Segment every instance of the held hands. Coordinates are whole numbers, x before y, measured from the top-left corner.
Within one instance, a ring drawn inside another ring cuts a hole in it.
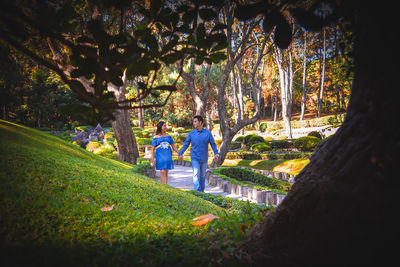
[[[183,155],[179,155],[178,158],[179,160],[183,160]]]

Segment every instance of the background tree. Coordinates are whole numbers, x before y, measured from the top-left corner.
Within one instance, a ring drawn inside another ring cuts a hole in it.
[[[222,68],[220,80],[216,87],[217,91],[217,99],[218,115],[220,122],[220,128],[223,140],[219,148],[219,160],[218,164],[222,164],[228,151],[229,147],[234,136],[243,128],[247,125],[254,123],[260,118],[261,91],[260,82],[252,82],[251,73],[244,82],[245,72],[252,73],[256,74],[260,69],[260,65],[261,59],[264,55],[264,50],[266,41],[263,42],[258,39],[251,39],[254,29],[258,27],[261,20],[255,19],[240,23],[235,23],[233,15],[234,6],[226,5],[224,11],[227,28],[227,36],[228,42],[227,53],[228,57]],[[227,103],[226,94],[229,77],[234,77],[235,81],[231,82],[231,85],[237,86],[238,90],[233,90],[233,101],[237,101],[237,105],[238,113],[236,121],[229,119],[227,112]],[[250,98],[254,104],[253,112],[251,117],[245,118],[244,113],[245,111],[242,105],[243,90],[246,81],[250,92]],[[241,61],[247,53],[251,53],[250,48],[254,46],[258,46],[262,48],[257,55],[256,63],[249,68]],[[238,74],[235,75],[235,66]],[[263,76],[258,74],[257,79]],[[231,76],[232,71],[234,74]]]

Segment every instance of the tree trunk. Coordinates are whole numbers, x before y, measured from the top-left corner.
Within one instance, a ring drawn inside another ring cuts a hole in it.
[[[205,116],[205,109],[207,105],[208,98],[209,92],[209,80],[211,65],[207,64],[204,77],[202,86],[202,90],[203,94],[201,95],[196,91],[195,76],[195,64],[193,58],[190,62],[190,68],[188,73],[182,71],[182,77],[186,84],[186,88],[187,88],[192,98],[194,103],[193,112],[194,115],[198,115]]]
[[[138,111],[138,118],[139,126],[142,130],[144,127],[143,110],[142,108],[138,108],[137,113]],[[139,98],[140,91],[138,86],[137,81],[135,81],[136,91],[136,92]],[[141,101],[140,102],[139,100],[138,105],[141,106]]]
[[[308,165],[297,175],[295,184],[284,200],[274,211],[267,214],[262,221],[250,233],[248,241],[242,246],[241,257],[254,266],[356,266],[387,266],[397,260],[397,246],[390,245],[397,243],[398,224],[396,219],[399,200],[399,189],[398,168],[400,144],[397,139],[400,134],[400,127],[396,120],[400,110],[393,92],[397,83],[397,61],[392,58],[392,50],[387,47],[396,43],[394,34],[388,34],[382,30],[388,25],[395,25],[393,20],[397,17],[384,5],[364,2],[357,6],[354,51],[355,59],[354,78],[351,99],[344,123],[335,134],[324,142],[313,155]],[[385,14],[379,21],[370,18]],[[377,34],[372,39],[371,32]],[[392,127],[381,127],[388,124]]]
[[[116,120],[112,121],[112,126],[118,146],[117,150],[120,160],[133,164],[137,164],[137,159],[139,156],[138,147],[136,141],[129,119],[129,114],[128,110],[122,109],[119,110],[115,110],[114,115]],[[118,87],[111,84],[108,85],[108,90],[114,93],[116,97],[117,101],[125,101],[125,78],[123,76],[124,86]]]
[[[305,30],[304,37],[304,41],[303,60],[303,70],[302,85],[302,89],[301,108],[301,112],[300,121],[302,121],[304,117],[305,110],[306,94],[306,68],[307,70],[306,61],[307,61],[306,58],[307,38],[307,33]]]
[[[116,110],[114,114],[116,119],[112,123],[113,131],[118,144],[118,148],[117,149],[120,160],[133,164],[137,164],[137,159],[139,156],[138,149],[135,137],[131,127],[130,126],[129,118],[129,114],[127,110]]]
[[[282,111],[282,115],[285,127],[285,135],[292,139],[291,118],[292,91],[293,70],[292,72],[292,60],[291,53],[292,52],[288,51],[288,57],[286,60],[282,50],[275,45],[274,44],[274,48],[276,57],[276,61],[278,68],[280,77],[281,99]]]
[[[324,85],[325,73],[325,69],[326,51],[326,36],[325,29],[323,29],[323,46],[322,65],[321,78],[320,87],[318,93],[317,113],[317,115],[318,119],[321,115],[323,99]]]

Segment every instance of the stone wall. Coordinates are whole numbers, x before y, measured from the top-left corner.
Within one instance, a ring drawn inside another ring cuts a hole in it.
[[[211,173],[212,169],[210,167],[206,172],[206,178],[208,183],[212,186],[221,188],[223,191],[233,195],[240,195],[247,198],[255,201],[260,204],[264,204],[274,206],[278,206],[282,202],[286,195],[279,194],[272,191],[263,190],[239,185],[230,183],[223,179],[218,176]],[[294,183],[294,176],[286,173],[268,171],[266,170],[252,170],[266,176],[284,181],[290,182]],[[174,160],[174,164],[176,165],[191,166],[191,162],[186,161],[182,160]]]

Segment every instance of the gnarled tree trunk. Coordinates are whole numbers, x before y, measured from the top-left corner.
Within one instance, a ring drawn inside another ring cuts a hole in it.
[[[117,149],[120,160],[133,164],[136,164],[137,160],[139,156],[138,147],[136,141],[129,119],[129,113],[127,109],[119,109],[114,112],[115,119],[112,123],[113,132],[117,141],[118,147]],[[108,90],[114,93],[116,97],[117,101],[125,101],[125,86],[126,80],[123,76],[124,86],[118,87],[111,84],[108,85]]]
[[[400,145],[398,138],[400,134],[399,124],[393,124],[400,112],[392,91],[397,83],[395,72],[397,62],[391,59],[391,50],[385,46],[395,44],[395,35],[385,33],[386,25],[394,25],[392,21],[395,16],[382,6],[364,3],[359,8],[355,33],[355,73],[350,104],[345,121],[335,135],[322,144],[312,157],[309,164],[297,175],[295,184],[279,207],[265,216],[262,222],[251,231],[248,242],[243,245],[240,255],[254,265],[277,266],[364,266],[374,264],[380,267],[396,259],[395,246],[397,242],[398,225],[394,219],[397,215],[399,196],[399,188],[398,169]],[[383,15],[384,20],[370,19]],[[377,34],[371,37],[372,32]]]

